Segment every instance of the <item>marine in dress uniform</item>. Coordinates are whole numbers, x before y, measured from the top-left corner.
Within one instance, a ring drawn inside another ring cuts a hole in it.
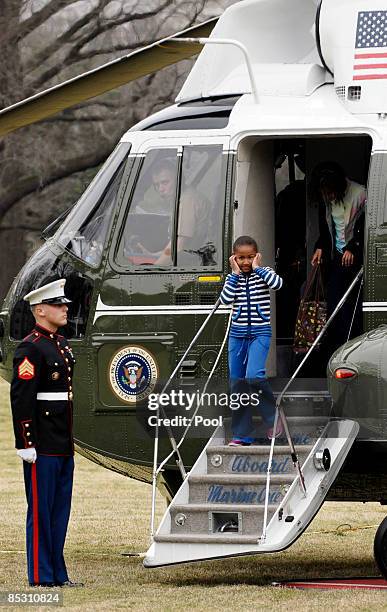
[[[68,300],[64,294],[65,279],[60,279],[31,292],[23,298],[30,303],[36,322],[34,329],[18,346],[15,352],[11,388],[11,404],[17,453],[23,460],[25,488],[28,506],[27,517],[27,552],[28,578],[31,586],[84,586],[69,580],[64,559],[63,552],[71,504],[74,463],[74,449],[72,429],[73,369],[75,361],[70,347],[66,339],[57,333],[58,328],[67,323]]]

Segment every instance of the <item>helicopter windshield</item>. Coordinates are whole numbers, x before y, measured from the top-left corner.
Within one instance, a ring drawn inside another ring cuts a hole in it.
[[[89,186],[73,210],[61,226],[55,236],[55,240],[81,260],[95,267],[100,264],[102,256],[104,244],[112,216],[124,169],[126,159],[130,149],[130,143],[120,143],[113,152]]]

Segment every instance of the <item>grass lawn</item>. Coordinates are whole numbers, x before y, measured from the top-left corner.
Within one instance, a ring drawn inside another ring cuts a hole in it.
[[[98,467],[77,455],[72,514],[66,546],[66,559],[71,579],[85,581],[85,589],[64,590],[64,609],[89,611],[96,610],[209,610],[286,610],[291,609],[320,611],[324,608],[346,610],[387,610],[386,592],[368,591],[302,591],[272,587],[269,583],[289,578],[328,577],[378,575],[372,554],[374,533],[385,514],[385,509],[377,504],[326,503],[303,536],[288,550],[280,554],[238,558],[149,570],[143,569],[141,557],[123,557],[122,552],[142,553],[148,548],[151,488]],[[8,398],[9,385],[0,381],[0,450],[1,472],[0,541],[0,591],[27,589],[24,547],[25,531],[25,507],[21,462],[15,453]],[[335,529],[344,522],[360,529],[340,533]],[[160,516],[166,505],[160,497],[158,507]]]

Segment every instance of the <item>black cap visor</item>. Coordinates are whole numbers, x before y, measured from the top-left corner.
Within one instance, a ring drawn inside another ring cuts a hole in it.
[[[65,304],[72,303],[72,301],[63,296],[59,296],[61,297],[50,298],[42,300],[41,304],[42,303],[48,304],[55,305]]]

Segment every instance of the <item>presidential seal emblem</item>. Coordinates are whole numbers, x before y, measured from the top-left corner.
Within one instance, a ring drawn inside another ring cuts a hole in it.
[[[153,390],[157,381],[158,375],[158,369],[155,360],[151,354],[143,348],[138,346],[126,346],[119,350],[113,357],[110,363],[109,370],[109,380],[111,387],[116,395],[122,400],[128,403],[134,403],[145,399]]]

